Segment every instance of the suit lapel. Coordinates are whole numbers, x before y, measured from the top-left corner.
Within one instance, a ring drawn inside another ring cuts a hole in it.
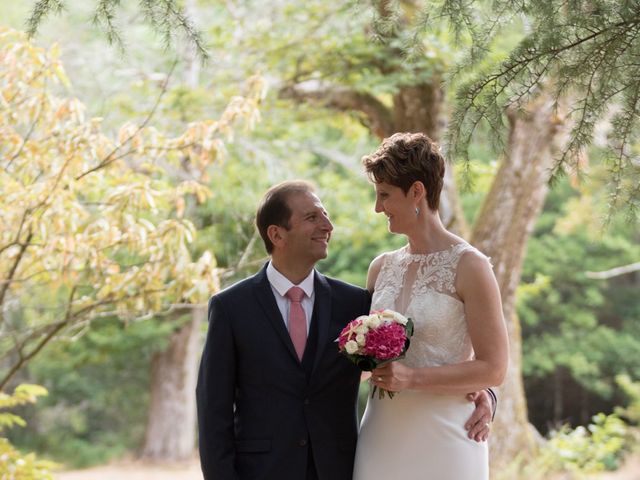
[[[317,368],[327,343],[331,316],[331,289],[325,277],[317,272],[315,272],[314,289],[315,298],[314,301],[314,317],[318,322],[317,331],[318,333],[316,354],[313,366],[313,371]]]
[[[254,287],[256,296],[261,307],[264,312],[265,316],[272,326],[290,353],[299,364],[298,358],[281,314],[279,310],[270,284],[266,274],[266,265],[255,277]]]

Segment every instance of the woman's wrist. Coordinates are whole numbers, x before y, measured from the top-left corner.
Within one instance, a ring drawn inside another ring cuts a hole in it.
[[[408,385],[408,389],[412,389],[416,390],[425,388],[424,376],[424,372],[421,371],[421,369],[414,368],[410,368],[410,372]]]

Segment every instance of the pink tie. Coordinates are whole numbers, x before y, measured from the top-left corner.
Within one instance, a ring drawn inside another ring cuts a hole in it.
[[[299,359],[302,360],[307,338],[307,328],[305,312],[302,306],[301,301],[305,293],[300,287],[296,287],[294,286],[287,291],[286,296],[291,301],[288,320],[290,336]]]

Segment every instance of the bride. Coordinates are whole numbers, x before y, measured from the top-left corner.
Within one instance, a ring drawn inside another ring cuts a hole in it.
[[[373,294],[371,309],[393,309],[413,319],[415,331],[405,359],[391,363],[372,371],[372,385],[398,393],[393,399],[376,395],[369,398],[361,425],[355,460],[354,480],[373,480],[390,478],[448,480],[485,480],[489,478],[487,442],[476,442],[468,438],[463,425],[475,407],[466,394],[502,384],[508,361],[508,343],[499,290],[488,258],[461,238],[445,229],[438,214],[445,164],[436,144],[423,134],[398,133],[385,140],[374,153],[363,158],[365,169],[375,186],[376,196],[375,211],[387,215],[389,232],[408,236],[408,245],[398,250],[384,253],[373,260],[368,271],[367,287]]]

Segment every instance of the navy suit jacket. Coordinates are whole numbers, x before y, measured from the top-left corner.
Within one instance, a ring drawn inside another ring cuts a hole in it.
[[[209,303],[209,329],[200,367],[196,394],[198,411],[200,459],[205,480],[259,479],[266,480],[301,480],[305,478],[311,449],[319,480],[351,480],[357,436],[357,396],[360,372],[351,362],[338,353],[336,338],[343,327],[352,319],[369,312],[370,297],[367,291],[315,272],[314,288],[315,296],[311,330],[314,337],[313,349],[307,346],[302,363],[298,360],[266,275],[266,266],[258,273],[213,296]]]

